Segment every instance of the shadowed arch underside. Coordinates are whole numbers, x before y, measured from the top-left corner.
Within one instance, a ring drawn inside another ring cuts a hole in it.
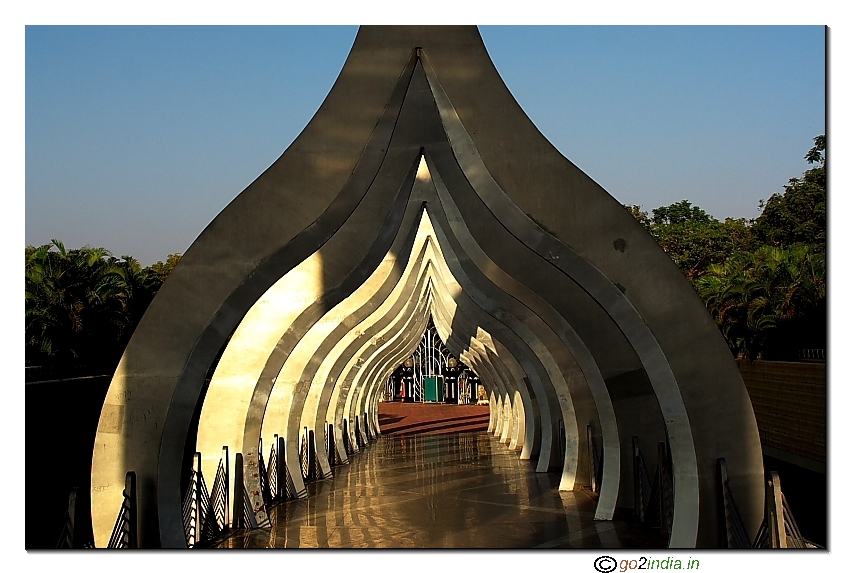
[[[562,491],[590,484],[590,467],[601,466],[596,519],[612,519],[616,508],[633,508],[632,441],[669,444],[674,486],[670,547],[713,547],[719,542],[714,460],[723,456],[746,526],[755,531],[763,509],[761,451],[752,408],[740,375],[711,317],[675,265],[623,207],[551,146],[519,108],[496,71],[475,27],[362,27],[340,76],[314,118],[286,152],[215,218],[185,254],[139,324],[114,375],[99,422],[92,468],[92,511],[97,545],[104,546],[121,503],[125,472],[138,475],[140,543],[147,547],[186,547],[181,510],[181,477],[187,445],[201,452],[204,474],[214,475],[222,445],[252,461],[281,435],[295,495],[306,496],[298,450],[305,427],[318,435],[331,423],[338,460],[319,447],[315,458],[321,476],[332,477],[332,461],[347,462],[347,457],[379,435],[378,400],[386,378],[416,347],[430,319],[446,346],[476,372],[490,394],[490,432],[540,472],[559,471]],[[258,521],[266,516],[257,476],[247,471],[244,485]],[[599,460],[592,459],[587,435],[598,436]]]

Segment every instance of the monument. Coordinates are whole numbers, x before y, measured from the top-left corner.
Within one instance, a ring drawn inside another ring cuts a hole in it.
[[[737,367],[710,315],[679,270],[627,210],[554,148],[523,113],[498,74],[475,27],[362,27],[339,77],[313,119],[281,157],[228,205],[189,248],[138,326],[114,376],[100,417],[92,468],[92,510],[96,543],[102,547],[111,532],[128,470],[137,476],[140,546],[186,547],[181,508],[181,475],[197,449],[206,475],[213,475],[224,445],[232,467],[239,453],[249,468],[278,435],[285,438],[286,467],[299,468],[299,445],[304,428],[318,432],[328,423],[339,461],[378,434],[377,401],[387,376],[415,349],[430,319],[450,352],[472,368],[489,392],[490,431],[542,473],[558,467],[561,490],[588,485],[599,471],[597,519],[612,519],[616,507],[634,508],[634,445],[641,444],[647,460],[661,442],[672,473],[670,547],[718,547],[717,459],[722,457],[747,530],[757,530],[764,504],[761,446],[751,404]],[[266,516],[255,472],[246,471],[243,485],[258,522]],[[315,458],[322,476],[333,474],[327,449],[318,447]],[[307,495],[300,471],[290,471],[297,495]]]

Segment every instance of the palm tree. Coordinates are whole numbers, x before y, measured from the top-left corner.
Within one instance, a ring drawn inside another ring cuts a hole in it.
[[[126,322],[117,296],[120,292],[119,269],[107,249],[90,247],[68,250],[61,241],[54,240],[49,244],[27,251],[25,280],[27,363],[40,359],[55,363],[68,363],[92,358],[102,347],[103,341],[113,339],[116,329]]]
[[[801,325],[806,325],[817,318],[825,304],[825,256],[809,245],[796,244],[785,248],[764,246],[752,253],[746,252],[737,253],[721,265],[711,265],[705,274],[696,281],[696,288],[718,325],[734,355],[746,358],[757,358],[768,353],[781,354],[788,358],[806,343],[803,339]]]

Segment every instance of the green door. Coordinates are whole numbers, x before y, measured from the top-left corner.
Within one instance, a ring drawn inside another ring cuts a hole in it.
[[[424,402],[442,402],[444,399],[444,377],[440,376],[424,376]]]

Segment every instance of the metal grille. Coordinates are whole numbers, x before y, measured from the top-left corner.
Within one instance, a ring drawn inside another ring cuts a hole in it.
[[[94,544],[92,538],[83,539],[81,533],[83,532],[75,526],[84,519],[84,515],[85,509],[77,506],[79,488],[73,488],[70,493],[68,507],[63,519],[63,526],[58,540],[54,547],[58,549],[69,548],[93,548]]]
[[[445,346],[439,336],[432,320],[430,320],[423,334],[423,338],[411,357],[413,364],[413,402],[419,402],[424,401],[424,376],[443,376],[444,370],[448,365],[448,360],[453,357],[451,353]]]
[[[822,361],[826,360],[826,349],[803,349],[799,352],[801,360]]]
[[[266,474],[271,496],[273,500],[279,500],[281,492],[278,491],[278,454],[277,449],[278,437],[276,434],[270,450]]]
[[[136,477],[134,472],[127,472],[122,504],[107,546],[107,548],[113,549],[120,548],[138,548],[136,520]]]
[[[302,479],[307,479],[309,471],[309,463],[307,449],[307,440],[306,427],[305,432],[302,438],[301,444],[299,452],[299,459],[302,476]]]
[[[647,526],[660,528],[663,533],[669,537],[671,531],[674,509],[674,484],[670,452],[667,441],[658,443],[658,461],[654,477],[650,483],[648,471],[641,451],[639,447],[637,437],[633,437],[634,489],[635,508],[638,519]]]
[[[258,449],[258,469],[260,486],[260,490],[264,504],[267,508],[273,503],[274,499],[271,487],[271,483],[268,469],[264,460],[263,453],[263,446],[262,439],[260,439]]]
[[[726,470],[726,463],[724,458],[717,458],[717,464],[718,480],[721,489],[720,493],[723,506],[723,513],[725,516],[725,539],[721,539],[721,544],[729,548],[738,548],[747,549],[752,548],[749,536],[733,495]]]
[[[202,520],[201,511],[203,506],[199,499],[205,494],[200,491],[200,480],[201,474],[193,468],[190,475],[190,481],[189,486],[183,498],[182,509],[182,514],[184,529],[184,533],[188,547],[191,548],[195,546],[199,540],[200,536]],[[200,454],[195,453],[195,461]]]
[[[785,497],[783,492],[781,495],[782,505],[787,543],[789,548],[807,548],[816,547],[816,545],[809,542],[802,535]]]
[[[381,396],[382,400],[388,402],[393,400],[395,396],[395,384],[394,379],[391,374],[386,381],[384,385],[383,391]]]
[[[801,533],[782,490],[779,477],[776,472],[770,472],[765,482],[766,501],[764,519],[760,527],[753,544],[754,548],[820,548],[820,546],[805,539]]]
[[[209,509],[206,513],[202,535],[202,540],[212,539],[222,532],[227,528],[229,519],[228,511],[229,503],[229,480],[227,464],[227,451],[225,447],[224,453],[218,465],[212,488],[209,497]]]
[[[634,495],[635,511],[640,522],[646,522],[647,518],[647,514],[651,499],[652,483],[650,480],[648,471],[638,443],[638,439],[635,435],[633,438],[633,455]]]

